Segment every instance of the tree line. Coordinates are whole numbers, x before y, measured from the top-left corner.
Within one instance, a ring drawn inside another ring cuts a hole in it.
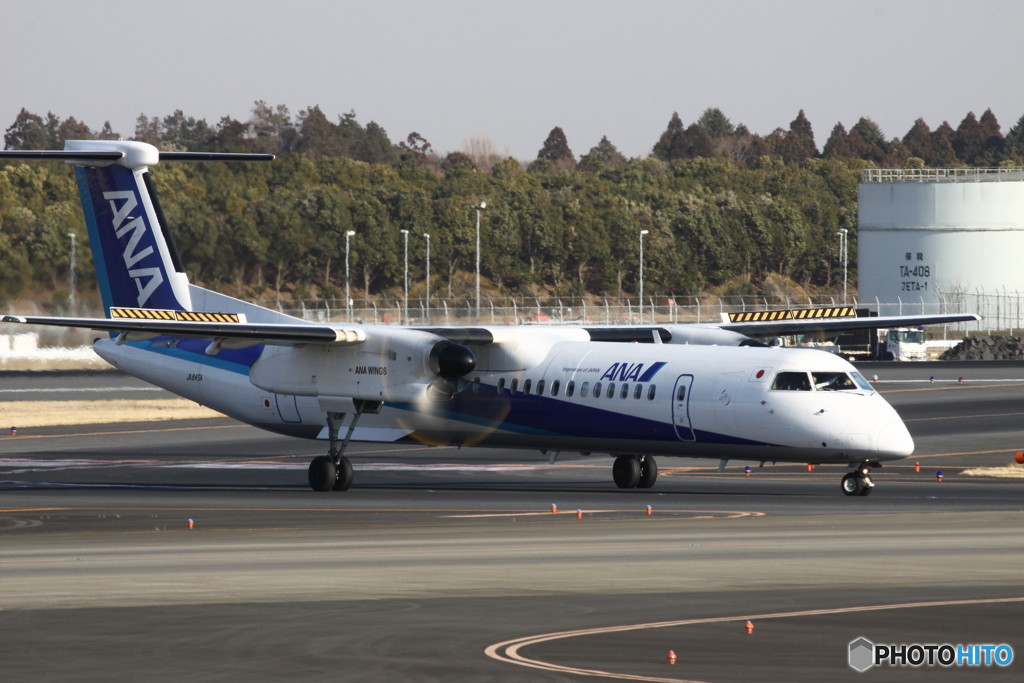
[[[559,126],[552,130],[532,161],[499,157],[485,141],[442,157],[415,131],[395,145],[378,123],[359,124],[354,111],[331,121],[315,106],[292,117],[286,107],[257,102],[246,123],[225,117],[214,126],[178,112],[163,118],[139,116],[133,137],[166,149],[273,152],[281,157],[272,164],[164,164],[152,169],[163,207],[192,280],[239,295],[290,298],[339,298],[344,289],[344,236],[351,230],[351,280],[354,297],[394,296],[403,287],[403,230],[410,230],[411,296],[422,296],[426,233],[431,235],[432,292],[453,298],[471,294],[475,261],[475,206],[487,201],[481,217],[481,269],[488,295],[633,295],[637,289],[639,232],[646,229],[644,274],[647,293],[782,294],[837,286],[837,231],[846,228],[856,254],[856,188],[862,168],[874,166],[1024,165],[1024,116],[1004,137],[991,111],[967,115],[956,129],[945,123],[933,131],[919,119],[903,138],[887,140],[873,121],[863,118],[848,131],[837,123],[821,151],[816,148],[811,125],[801,110],[787,128],[762,137],[734,124],[718,109],[708,109],[688,127],[675,113],[647,157],[628,159],[606,137],[577,160]],[[77,234],[80,258],[90,257],[73,177],[63,165],[32,162],[0,163],[0,300],[25,297],[43,288],[57,306],[65,299],[69,261],[68,232]],[[75,119],[22,112],[4,136],[7,149],[60,149],[65,139],[119,138],[107,123],[97,133]],[[91,267],[78,269],[83,289],[92,281]]]

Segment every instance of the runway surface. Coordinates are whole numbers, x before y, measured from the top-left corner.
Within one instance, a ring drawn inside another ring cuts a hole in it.
[[[0,437],[0,677],[6,680],[379,680],[570,681],[587,679],[732,681],[915,680],[1022,680],[1024,650],[1024,480],[964,475],[970,467],[1006,467],[1024,446],[1024,364],[862,364],[862,369],[902,414],[917,442],[917,455],[876,472],[877,489],[867,498],[846,498],[838,490],[843,467],[764,466],[745,476],[741,461],[718,473],[717,462],[659,459],[661,474],[655,489],[620,491],[610,481],[611,458],[562,455],[553,466],[540,453],[357,444],[351,449],[357,481],[348,493],[316,494],[307,489],[305,467],[324,445],[268,434],[226,419],[36,429]],[[876,667],[861,675],[847,665],[848,644],[861,636],[877,643],[1009,644],[1016,658],[1008,667]],[[34,389],[0,395],[0,400],[53,400],[53,395],[111,397],[137,382],[117,374],[48,376],[4,375],[1,389]]]

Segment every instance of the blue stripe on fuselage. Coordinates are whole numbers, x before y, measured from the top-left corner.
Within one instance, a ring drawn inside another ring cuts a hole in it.
[[[148,352],[237,373],[247,375],[252,364],[258,359],[264,348],[263,344],[241,349],[223,349],[214,356],[206,355],[205,350],[210,344],[209,340],[168,337],[159,337],[152,340],[127,343],[132,346]],[[174,346],[166,346],[170,342],[174,342]]]
[[[472,392],[471,384],[446,403],[435,403],[432,414],[455,421],[471,424],[479,428],[525,435],[538,435],[598,439],[634,440],[638,442],[637,451],[643,451],[642,442],[681,442],[671,422],[621,413],[605,406],[627,401],[642,404],[647,402],[646,395],[638,401],[632,398],[623,399],[615,398],[560,399],[520,393],[511,394],[506,390],[499,392],[492,386],[477,383],[477,393]],[[764,443],[710,431],[694,429],[697,444],[760,445]],[[412,411],[423,410],[413,405],[388,403],[392,407]]]

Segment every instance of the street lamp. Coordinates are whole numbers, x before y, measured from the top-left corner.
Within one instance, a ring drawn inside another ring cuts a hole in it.
[[[843,304],[847,304],[847,285],[848,263],[848,229],[841,229],[836,233],[839,237],[839,256],[842,262],[843,268]]]
[[[486,207],[486,203],[482,200],[479,205],[474,207],[476,214],[476,264],[475,268],[476,278],[476,322],[479,323],[480,317],[481,298],[480,287],[480,266],[481,254],[480,231],[480,221],[481,213]]]
[[[69,305],[73,315],[76,311],[76,293],[77,285],[76,262],[76,234],[70,232],[66,234],[70,239],[70,256],[69,279]]]
[[[350,287],[349,254],[350,238],[356,234],[354,230],[345,232],[345,292],[346,318],[347,322],[351,322],[352,312],[351,308]]]
[[[400,232],[403,236],[404,240],[404,282],[403,303],[405,319],[406,325],[409,319],[408,306],[408,292],[409,288],[408,275],[408,246],[409,230],[405,229],[401,229]]]
[[[644,304],[643,299],[644,289],[643,270],[644,266],[643,247],[643,239],[645,235],[649,234],[649,230],[641,230],[639,233],[639,306],[640,324],[643,324],[643,308]]]
[[[425,299],[425,310],[428,323],[430,318],[430,233],[423,233],[423,236],[426,240],[426,271],[425,282],[426,286]]]

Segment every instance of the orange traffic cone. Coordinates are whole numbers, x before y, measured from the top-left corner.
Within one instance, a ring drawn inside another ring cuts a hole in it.
[[[189,518],[187,522],[188,529],[191,530],[194,528],[194,523],[193,519]]]
[[[577,509],[576,516],[577,519],[581,519],[583,518],[583,514],[581,509]]]
[[[747,620],[745,624],[745,630],[747,634],[752,634],[754,629],[754,626],[752,622],[753,621]]]
[[[920,464],[917,460],[914,464],[914,469],[915,473],[919,473],[920,471]]]
[[[649,505],[647,505],[646,508],[646,514],[649,516],[653,515],[652,514],[652,507]]]
[[[668,660],[669,664],[673,665],[676,664],[677,660],[677,656],[674,650],[670,650],[668,654]]]
[[[557,513],[557,505],[553,503],[551,506],[551,513]]]

